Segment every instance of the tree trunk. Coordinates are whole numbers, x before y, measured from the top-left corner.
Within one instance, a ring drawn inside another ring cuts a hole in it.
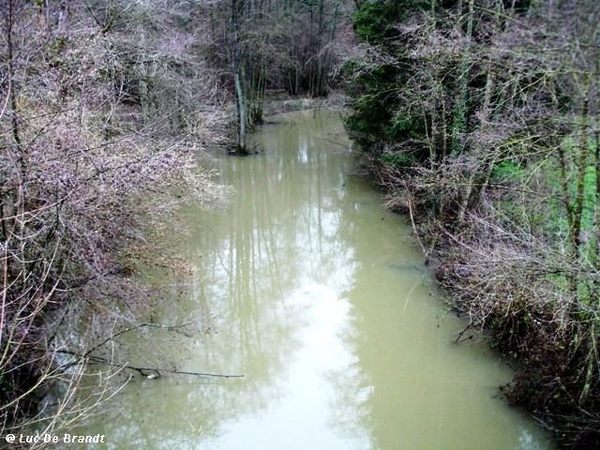
[[[237,146],[232,153],[239,154],[247,154],[246,141],[246,127],[248,122],[247,113],[246,96],[244,78],[244,60],[241,36],[241,15],[243,10],[244,2],[239,0],[231,0],[232,47],[232,70],[234,78],[234,82],[237,110],[238,132]]]
[[[244,89],[243,88],[242,71],[241,64],[239,64],[234,76],[235,91],[237,103],[238,129],[238,137],[237,146],[234,153],[241,154],[247,154],[246,141],[246,134],[247,114]]]
[[[471,60],[471,43],[473,27],[474,0],[470,0],[468,5],[469,11],[467,17],[466,44],[460,65],[458,77],[458,86],[456,100],[454,110],[454,115],[452,129],[452,143],[451,150],[455,153],[464,151],[464,134],[466,129],[469,73]],[[462,15],[462,0],[459,2],[459,11]],[[461,22],[461,16],[458,20],[459,29]]]

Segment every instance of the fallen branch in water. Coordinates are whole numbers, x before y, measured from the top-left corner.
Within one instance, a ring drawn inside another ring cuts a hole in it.
[[[221,374],[187,371],[183,371],[172,369],[168,369],[152,367],[140,367],[123,364],[119,364],[104,360],[100,358],[93,357],[89,364],[104,365],[123,369],[136,371],[148,379],[155,379],[161,377],[163,372],[164,373],[179,375],[186,375],[211,378],[223,378],[227,379],[232,378],[243,378],[246,376],[237,374],[235,375]]]
[[[343,149],[348,150],[349,148],[349,147],[348,143],[339,142],[329,138],[321,137],[320,139],[323,141],[336,145],[343,148]]]
[[[244,378],[245,375],[236,374],[232,375],[228,374],[220,374],[200,372],[190,371],[184,371],[173,369],[169,369],[157,367],[142,367],[134,366],[124,363],[116,363],[102,357],[90,355],[85,357],[77,353],[66,350],[58,350],[57,352],[74,356],[77,358],[75,362],[71,362],[62,366],[63,370],[72,366],[86,359],[87,359],[87,364],[101,365],[120,368],[122,370],[131,370],[136,371],[146,378],[152,379],[159,378],[164,373],[179,375],[188,375],[200,377],[223,378]]]
[[[429,255],[432,249],[433,249],[433,245],[431,246],[429,251],[427,251],[420,237],[414,218],[412,202],[412,199],[408,199],[406,202],[413,231],[416,238],[425,258],[425,265],[429,265]]]
[[[469,322],[465,328],[458,334],[454,342],[455,344],[459,344],[460,342],[464,342],[464,341],[473,339],[473,335],[463,339],[461,339],[464,334],[470,329],[473,327],[473,322]]]
[[[191,324],[191,322],[182,324],[168,325],[160,324],[149,322],[144,322],[134,326],[128,327],[109,336],[89,349],[83,352],[77,352],[69,350],[56,350],[57,353],[67,354],[76,357],[76,359],[62,365],[59,369],[65,370],[76,365],[84,359],[104,359],[96,356],[92,356],[92,353],[99,349],[107,343],[113,341],[118,337],[123,335],[129,332],[137,330],[144,327],[165,329],[169,331],[185,327]]]
[[[63,371],[85,360],[89,364],[103,365],[113,367],[118,367],[122,369],[137,371],[143,376],[150,379],[158,378],[164,373],[196,376],[200,377],[233,378],[243,378],[245,375],[233,375],[186,371],[153,367],[139,367],[126,364],[112,362],[104,357],[92,355],[92,353],[99,349],[105,344],[126,333],[145,327],[172,330],[185,327],[192,323],[169,325],[150,323],[141,323],[134,326],[126,328],[113,334],[90,349],[82,353],[66,350],[57,350],[57,353],[69,354],[76,359],[64,364],[59,368]]]
[[[148,323],[144,322],[134,326],[126,328],[108,337],[93,347],[82,354],[81,357],[85,358],[105,344],[115,339],[115,338],[131,331],[134,331],[144,327],[157,328],[165,329],[169,331],[174,329],[186,327],[192,323],[190,322],[184,324],[168,325],[153,323]]]

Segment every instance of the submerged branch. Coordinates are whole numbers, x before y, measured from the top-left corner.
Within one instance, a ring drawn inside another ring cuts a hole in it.
[[[124,364],[113,363],[103,358],[94,357],[89,363],[90,364],[102,365],[114,367],[118,367],[122,369],[137,371],[143,376],[149,379],[155,379],[160,377],[163,373],[179,375],[189,375],[199,377],[222,378],[228,379],[231,378],[244,378],[246,375],[236,374],[222,374],[188,371],[182,371],[174,369],[169,369],[153,367],[140,367]]]
[[[85,357],[81,354],[66,350],[59,350],[58,353],[67,354],[76,357],[76,360],[63,365],[61,368],[63,371],[85,360],[87,365],[102,365],[112,367],[117,367],[122,370],[130,370],[139,372],[143,376],[150,379],[155,379],[160,377],[163,373],[179,375],[188,375],[200,377],[223,378],[244,378],[246,375],[236,374],[222,374],[191,371],[183,371],[174,369],[170,369],[158,367],[143,367],[135,366],[125,363],[119,363],[113,362],[105,358],[97,356],[89,356]]]
[[[243,378],[244,375],[235,374],[237,375],[219,374],[190,371],[183,371],[172,369],[168,369],[157,367],[139,367],[126,364],[121,364],[112,362],[105,358],[91,354],[105,344],[124,334],[144,327],[159,328],[171,330],[187,326],[191,323],[168,325],[152,323],[140,323],[138,325],[126,328],[116,333],[105,339],[90,349],[82,353],[66,350],[57,350],[57,352],[74,356],[75,360],[62,365],[61,369],[65,370],[76,365],[87,359],[87,364],[103,365],[136,371],[147,378],[152,379],[160,377],[162,373],[185,375],[189,375],[201,377],[234,378]],[[151,372],[150,376],[147,372]]]

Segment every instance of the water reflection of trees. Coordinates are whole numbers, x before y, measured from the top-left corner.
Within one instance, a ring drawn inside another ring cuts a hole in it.
[[[344,155],[329,151],[325,135],[341,132],[341,123],[324,115],[314,118],[300,115],[257,136],[258,143],[265,153],[245,158],[222,160],[222,181],[233,185],[235,192],[230,211],[210,214],[199,213],[194,218],[198,224],[184,252],[194,257],[195,275],[190,297],[179,306],[192,317],[199,308],[210,312],[211,333],[180,340],[173,351],[188,358],[181,361],[180,369],[219,373],[247,375],[242,381],[227,380],[208,383],[174,378],[139,382],[121,394],[103,428],[117,449],[121,443],[140,448],[197,448],[200,440],[218,436],[224,424],[239,417],[260,411],[285,392],[285,364],[296,353],[300,331],[307,325],[303,314],[307,306],[294,300],[294,293],[307,281],[335,284],[338,292],[350,288],[349,268],[353,265],[353,250],[340,238],[342,219],[340,204],[344,196],[344,181],[349,161]]]
[[[264,366],[255,367],[265,354],[274,349],[286,354],[285,342],[293,343],[291,329],[297,325],[298,316],[288,301],[289,295],[305,279],[317,279],[327,272],[331,273],[344,258],[345,246],[335,239],[335,231],[339,226],[339,211],[333,206],[343,194],[334,187],[343,185],[343,173],[339,165],[331,162],[332,155],[318,147],[321,130],[306,132],[311,122],[298,121],[274,128],[272,133],[263,134],[260,144],[265,150],[264,155],[227,161],[224,177],[232,182],[236,192],[231,213],[218,217],[216,221],[202,226],[198,236],[203,253],[198,272],[203,277],[204,295],[210,305],[210,309],[218,318],[220,332],[228,333],[227,339],[221,337],[213,339],[211,349],[231,356],[228,360],[229,368],[252,373],[257,376],[265,370]],[[268,366],[274,367],[271,357]]]
[[[246,375],[242,380],[199,380],[173,377],[156,380],[140,380],[125,390],[99,426],[107,436],[110,448],[221,448],[219,438],[235,423],[266,413],[296,385],[293,380],[305,374],[294,373],[303,357],[318,369],[302,387],[317,383],[320,391],[300,394],[326,397],[330,428],[341,437],[336,445],[345,449],[448,448],[484,448],[515,443],[517,438],[497,436],[515,425],[505,414],[490,415],[496,422],[490,439],[469,429],[468,436],[451,428],[457,424],[485,423],[473,421],[472,409],[486,414],[491,402],[471,385],[482,380],[451,368],[472,363],[449,348],[448,335],[435,337],[439,306],[427,300],[428,291],[414,262],[419,260],[418,251],[398,245],[399,234],[409,235],[410,230],[382,213],[377,197],[362,180],[348,177],[349,159],[333,151],[323,136],[342,132],[340,123],[320,114],[313,119],[298,114],[258,135],[256,144],[265,151],[258,156],[222,159],[222,181],[233,185],[236,191],[230,210],[210,214],[188,212],[188,219],[198,224],[184,250],[195,267],[190,295],[177,306],[170,302],[163,318],[199,318],[209,322],[205,333],[173,337],[168,344],[183,370]],[[334,346],[311,360],[307,336],[322,333]],[[432,375],[446,377],[445,385]]]

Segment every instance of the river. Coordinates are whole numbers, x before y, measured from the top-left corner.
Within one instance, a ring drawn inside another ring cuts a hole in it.
[[[164,374],[158,379],[133,378],[85,427],[86,434],[104,433],[108,449],[295,450],[550,450],[549,438],[530,419],[497,397],[497,387],[509,381],[513,373],[497,355],[473,341],[457,345],[453,340],[465,324],[453,316],[436,287],[404,219],[382,209],[380,193],[353,172],[355,162],[338,113],[327,111],[305,111],[277,115],[251,138],[259,154],[241,158],[222,156],[215,161],[221,182],[234,188],[229,206],[208,212],[192,207],[182,211],[180,219],[190,227],[186,236],[172,239],[189,268],[188,282],[163,303],[153,319],[162,324],[186,323],[190,326],[132,337],[137,363],[179,370],[243,376],[227,379]]]

